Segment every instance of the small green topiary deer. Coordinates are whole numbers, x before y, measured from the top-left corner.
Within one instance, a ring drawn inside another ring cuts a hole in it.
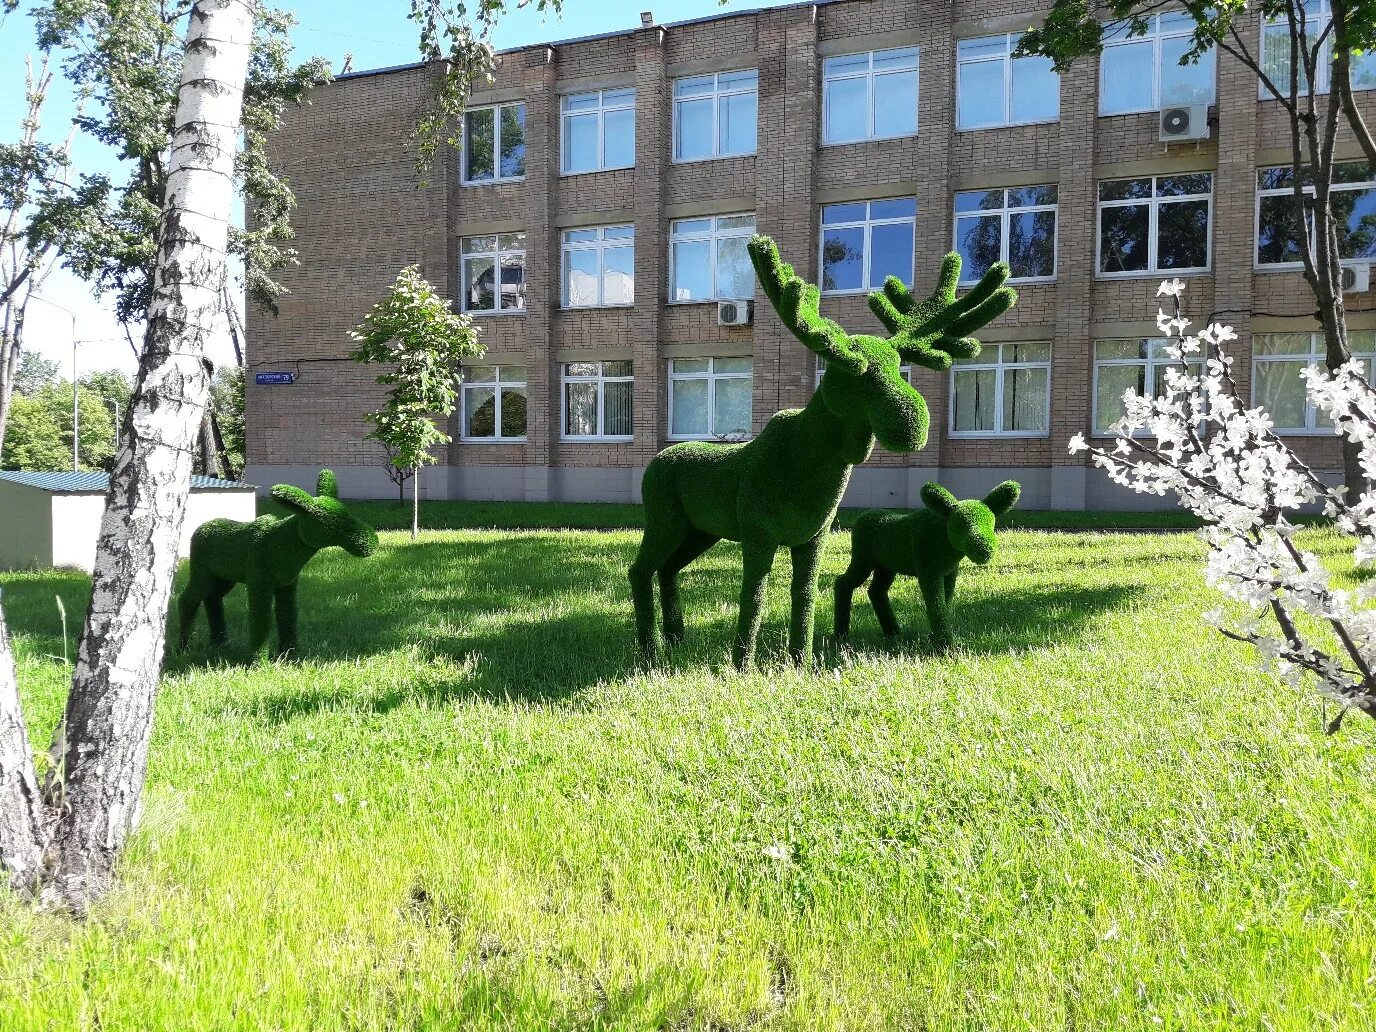
[[[1010,480],[998,485],[982,500],[957,500],[948,490],[935,483],[926,483],[921,492],[926,508],[911,512],[869,510],[860,516],[852,533],[852,555],[849,567],[835,582],[835,635],[842,638],[849,634],[853,593],[874,573],[868,594],[884,634],[892,637],[900,633],[888,593],[898,573],[917,577],[927,612],[934,647],[944,650],[950,646],[949,609],[955,589],[959,563],[966,558],[978,565],[986,565],[996,553],[995,518],[1014,507],[1020,494],[1020,484]]]
[[[225,519],[210,520],[195,531],[191,540],[189,580],[179,596],[180,645],[187,646],[197,611],[204,602],[213,645],[222,647],[228,640],[223,605],[224,596],[239,582],[248,586],[250,617],[249,651],[259,660],[268,658],[267,644],[275,606],[278,636],[278,655],[284,655],[296,648],[297,624],[297,585],[301,570],[316,553],[325,547],[340,546],[353,555],[365,558],[375,550],[378,541],[376,531],[351,515],[339,499],[333,472],[324,469],[319,475],[315,497],[292,485],[276,485],[271,496],[294,512],[283,519],[267,514],[248,524]]]
[[[647,467],[641,486],[647,526],[629,576],[640,647],[652,655],[657,651],[653,579],[659,577],[664,637],[672,643],[682,639],[684,624],[676,583],[680,572],[720,539],[740,541],[743,549],[744,573],[733,659],[741,669],[753,660],[767,578],[779,547],[791,550],[793,580],[789,648],[795,662],[810,661],[817,574],[823,543],[854,465],[867,459],[877,439],[893,452],[921,449],[927,440],[928,412],[923,398],[905,381],[900,370],[904,361],[936,370],[948,370],[954,358],[978,355],[980,344],[966,336],[1013,306],[1017,295],[1003,284],[1009,274],[1006,264],[995,265],[967,295],[956,298],[961,261],[954,252],[944,258],[938,290],[925,300],[916,300],[895,276],[869,297],[870,307],[892,336],[851,335],[819,313],[819,288],[799,278],[769,237],[756,236],[748,250],[764,292],[787,328],[827,363],[821,383],[806,408],[776,413],[755,440],[743,444],[687,443],[666,448]]]

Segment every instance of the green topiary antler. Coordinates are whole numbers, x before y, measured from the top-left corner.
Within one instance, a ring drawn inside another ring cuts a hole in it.
[[[657,650],[653,580],[659,579],[665,639],[676,642],[685,630],[676,581],[680,571],[720,539],[742,542],[744,574],[733,659],[742,668],[753,659],[765,584],[778,548],[790,548],[793,574],[789,651],[796,661],[810,660],[817,571],[823,542],[854,465],[868,458],[876,439],[894,452],[914,451],[926,443],[929,417],[924,399],[901,376],[903,360],[945,370],[954,358],[977,354],[980,346],[966,336],[1013,305],[1016,294],[1005,286],[1007,266],[995,266],[965,298],[955,298],[961,259],[952,253],[944,259],[940,286],[932,296],[918,303],[896,279],[871,296],[871,306],[894,336],[853,335],[820,314],[820,292],[784,262],[770,237],[756,236],[748,251],[764,292],[787,329],[827,363],[820,385],[806,408],[777,413],[754,441],[733,446],[695,441],[667,448],[648,465],[642,483],[647,528],[629,575],[640,645],[651,654]]]

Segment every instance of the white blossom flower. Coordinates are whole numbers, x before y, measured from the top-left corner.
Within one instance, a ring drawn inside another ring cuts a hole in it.
[[[1185,287],[1184,281],[1178,278],[1174,278],[1162,282],[1158,288],[1157,297],[1168,296],[1178,298],[1182,298],[1184,293]]]

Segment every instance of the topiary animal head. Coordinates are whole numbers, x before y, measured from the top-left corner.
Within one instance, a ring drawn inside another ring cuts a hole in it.
[[[903,378],[900,367],[906,362],[939,371],[950,369],[953,359],[978,356],[980,345],[967,335],[1012,307],[1017,294],[1003,284],[1010,274],[1006,263],[995,264],[965,297],[955,297],[962,263],[958,253],[945,255],[938,288],[928,299],[916,300],[897,277],[889,277],[882,290],[870,294],[869,306],[892,335],[887,338],[870,335],[850,335],[836,323],[819,315],[820,291],[815,284],[804,282],[789,264],[783,262],[772,238],[756,235],[747,248],[765,294],[789,330],[827,363],[819,390],[826,408],[842,420],[864,423],[883,446],[895,452],[915,451],[926,444],[929,417],[924,400]]]
[[[292,510],[297,519],[297,531],[302,541],[318,550],[323,548],[335,546],[343,548],[354,556],[366,557],[376,549],[378,542],[376,531],[353,516],[339,500],[336,478],[330,470],[322,470],[319,475],[315,497],[292,485],[274,485],[271,494],[275,499]]]
[[[1009,511],[1016,503],[1020,494],[1020,485],[1010,479],[998,485],[982,500],[957,500],[947,489],[931,481],[922,487],[921,496],[927,508],[945,521],[948,539],[951,547],[978,565],[985,565],[992,559],[996,551],[995,525],[997,516]]]

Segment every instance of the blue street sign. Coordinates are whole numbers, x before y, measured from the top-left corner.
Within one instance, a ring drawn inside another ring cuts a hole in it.
[[[255,375],[256,385],[289,385],[294,383],[296,376],[291,372],[281,371],[279,372],[260,372]]]

